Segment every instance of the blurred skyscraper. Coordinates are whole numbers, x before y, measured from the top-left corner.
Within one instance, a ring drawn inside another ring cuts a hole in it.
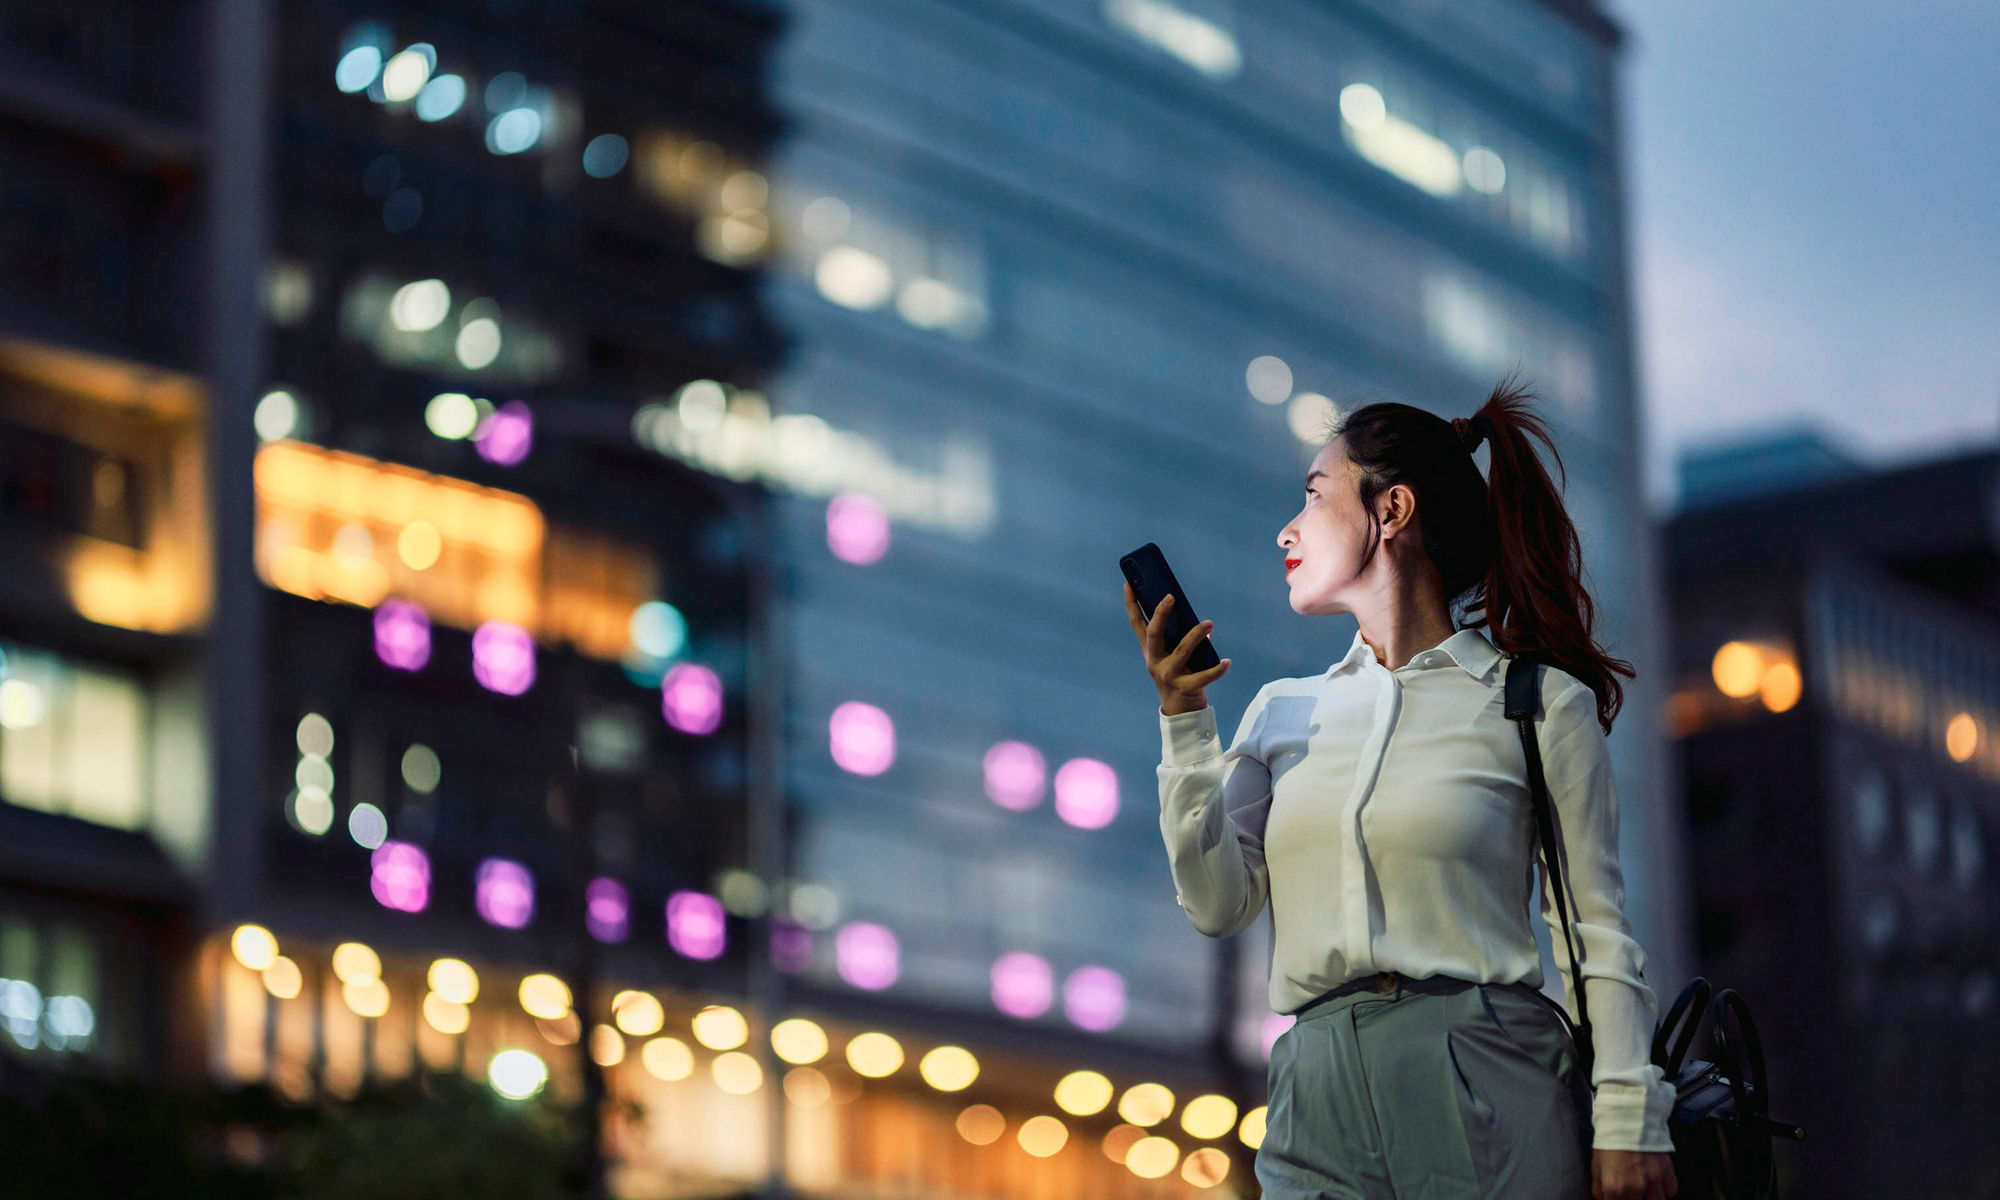
[[[1699,968],[1715,982],[1741,990],[1759,1020],[1774,1083],[1773,1112],[1806,1128],[1806,1142],[1778,1144],[1783,1194],[1822,1197],[1975,1195],[2000,1175],[1989,1131],[2000,1117],[2000,891],[1993,865],[2000,834],[2000,740],[2000,455],[1988,450],[1881,471],[1847,470],[1744,497],[1710,465],[1702,472],[1729,496],[1680,513],[1669,528],[1674,634],[1672,717],[1686,785]],[[1795,435],[1709,451],[1708,463],[1795,457]]]
[[[0,814],[104,845],[60,905],[34,876],[53,851],[7,866],[10,946],[94,907],[140,907],[132,944],[197,970],[117,1021],[94,983],[95,1046],[173,1011],[216,1071],[337,1095],[363,1077],[534,1049],[575,1092],[590,1044],[613,1092],[647,1104],[649,1123],[610,1131],[615,1187],[635,1197],[785,1174],[795,1189],[1122,1196],[1217,1184],[1249,1195],[1266,1048],[1282,1024],[1263,1005],[1267,925],[1228,946],[1201,939],[1174,904],[1154,817],[1155,710],[1118,599],[1117,555],[1160,541],[1236,668],[1211,694],[1230,720],[1263,679],[1321,670],[1353,632],[1289,612],[1275,545],[1326,417],[1388,397],[1458,416],[1517,365],[1547,398],[1608,647],[1640,668],[1616,734],[1629,908],[1659,981],[1683,978],[1676,827],[1662,770],[1656,570],[1639,494],[1619,137],[1617,29],[1584,0],[1034,0],[861,2],[209,4],[12,7],[1,25],[7,223],[0,279],[7,420],[64,443],[0,458],[21,567],[4,584],[13,719],[0,734]],[[0,973],[34,987],[41,1029],[82,994],[40,949]],[[27,759],[89,724],[106,753]],[[190,954],[157,935],[188,920]]]

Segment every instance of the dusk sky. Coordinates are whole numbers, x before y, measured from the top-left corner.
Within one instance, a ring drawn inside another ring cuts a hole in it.
[[[1626,130],[1649,497],[1657,509],[1674,503],[1674,459],[1681,447],[1805,423],[1866,464],[1891,464],[2000,440],[2000,5],[1990,0],[1930,0],[1914,5],[1838,0],[1723,3],[1718,0],[1610,0],[1609,9],[1627,30]]]

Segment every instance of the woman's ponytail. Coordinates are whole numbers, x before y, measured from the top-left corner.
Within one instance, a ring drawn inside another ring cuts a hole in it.
[[[1635,677],[1631,663],[1607,655],[1595,640],[1595,603],[1583,584],[1581,543],[1557,485],[1549,476],[1529,436],[1542,440],[1566,482],[1561,458],[1542,418],[1527,405],[1535,396],[1510,377],[1499,384],[1475,413],[1488,433],[1490,462],[1487,478],[1497,549],[1484,586],[1481,606],[1495,645],[1506,653],[1529,653],[1557,666],[1589,686],[1597,698],[1598,719],[1607,735],[1622,704],[1623,687],[1617,676]]]
[[[1388,401],[1354,410],[1337,428],[1349,458],[1359,467],[1362,507],[1373,514],[1375,497],[1398,481],[1415,489],[1426,551],[1440,572],[1448,602],[1460,601],[1469,627],[1486,626],[1493,644],[1504,653],[1533,655],[1575,676],[1595,693],[1599,722],[1607,734],[1623,703],[1620,676],[1636,676],[1631,663],[1608,656],[1594,638],[1595,604],[1582,583],[1581,544],[1558,487],[1546,470],[1529,437],[1541,439],[1567,482],[1561,459],[1544,421],[1529,407],[1535,396],[1511,376],[1501,381],[1471,417],[1447,421],[1421,409]],[[1470,454],[1482,440],[1489,445],[1490,467],[1483,481]]]

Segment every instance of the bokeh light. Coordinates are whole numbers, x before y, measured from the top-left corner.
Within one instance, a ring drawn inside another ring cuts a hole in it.
[[[627,889],[615,879],[599,877],[590,881],[586,888],[586,927],[591,936],[600,942],[611,943],[622,942],[628,936],[630,904]]]
[[[491,1087],[504,1098],[519,1100],[527,1099],[542,1090],[548,1079],[548,1071],[545,1063],[537,1055],[525,1050],[513,1049],[497,1053],[488,1065],[487,1075]]]
[[[1078,828],[1097,829],[1109,824],[1116,816],[1118,809],[1118,781],[1114,770],[1102,761],[1086,758],[1068,760],[1055,774],[1055,811],[1061,819]]]
[[[672,894],[666,902],[667,943],[677,952],[688,958],[707,960],[719,957],[724,952],[726,933],[726,915],[719,898],[697,891],[679,891]]]
[[[761,1085],[763,1076],[762,1067],[754,1057],[740,1051],[731,1051],[717,1056],[711,1065],[711,1072],[717,1086],[726,1093],[734,1095],[746,1095],[756,1092]]]
[[[441,781],[441,763],[436,753],[427,746],[420,743],[413,743],[405,751],[400,761],[400,773],[405,785],[418,794],[428,795],[435,791]]]
[[[945,1045],[933,1048],[919,1059],[919,1073],[926,1083],[939,1091],[954,1092],[970,1086],[978,1077],[979,1065],[975,1056],[963,1047]]]
[[[1171,1090],[1158,1083],[1146,1082],[1129,1087],[1118,1102],[1118,1114],[1125,1123],[1149,1128],[1158,1124],[1171,1115],[1175,1106],[1175,1098]]]
[[[619,1030],[635,1037],[646,1037],[659,1033],[665,1022],[665,1010],[659,999],[645,991],[629,990],[617,993],[612,1002],[613,1021]]]
[[[383,602],[375,611],[373,618],[374,645],[377,656],[384,664],[394,669],[414,672],[426,665],[431,655],[431,631],[429,619],[423,609],[413,603],[392,600]]]
[[[1265,355],[1252,359],[1246,370],[1246,386],[1253,397],[1261,403],[1272,405],[1282,404],[1291,396],[1294,383],[1293,371],[1284,360],[1275,356]]]
[[[688,1078],[694,1070],[694,1058],[691,1048],[684,1042],[674,1036],[664,1036],[651,1039],[642,1046],[640,1054],[641,1065],[649,1074],[658,1079],[671,1082]]]
[[[454,958],[442,958],[433,962],[427,972],[427,982],[430,989],[448,1001],[459,1004],[470,1004],[478,995],[479,986],[477,973],[467,962]]]
[[[1245,1114],[1238,1128],[1238,1136],[1244,1145],[1254,1150],[1260,1148],[1265,1136],[1268,1106],[1260,1105]]]
[[[364,802],[355,805],[349,813],[348,824],[349,837],[360,847],[372,850],[384,845],[388,830],[387,818],[380,808],[370,803]]]
[[[1063,989],[1065,1012],[1074,1025],[1093,1032],[1106,1032],[1123,1022],[1126,1011],[1126,990],[1122,976],[1109,968],[1098,966],[1084,966],[1072,971],[1065,981]]]
[[[786,1062],[801,1065],[814,1063],[825,1057],[829,1049],[829,1041],[825,1032],[817,1023],[805,1018],[790,1018],[779,1022],[772,1029],[770,1038],[775,1053]]]
[[[253,971],[261,971],[268,967],[278,954],[278,944],[274,935],[267,929],[260,925],[246,923],[237,927],[231,935],[231,953],[241,965]]]
[[[525,460],[532,448],[533,424],[530,410],[523,401],[513,400],[502,404],[481,426],[474,439],[477,452],[488,461],[500,466],[514,466]],[[497,351],[497,331],[495,337]]]
[[[454,1001],[436,992],[425,995],[421,1008],[424,1021],[437,1031],[450,1035],[462,1034],[470,1027],[470,1007],[465,1003]]]
[[[1041,753],[1032,746],[1016,741],[1003,741],[992,746],[986,754],[983,762],[985,793],[994,803],[1014,811],[1025,811],[1039,804],[1046,790],[1046,763]]]
[[[1048,961],[1030,952],[1017,951],[1004,954],[995,961],[991,969],[991,996],[997,1008],[1008,1015],[1024,1019],[1037,1017],[1048,1011],[1054,1000],[1054,972]]]
[[[1145,1129],[1126,1123],[1120,1123],[1106,1133],[1101,1143],[1101,1148],[1106,1157],[1115,1163],[1123,1165],[1132,1146],[1147,1136]]]
[[[447,440],[459,440],[471,436],[478,426],[480,414],[478,405],[471,396],[463,393],[441,393],[433,397],[426,407],[425,414],[426,425],[434,435]]]
[[[661,600],[651,600],[636,606],[628,624],[629,635],[634,648],[655,659],[670,659],[680,654],[686,647],[688,628],[684,615],[674,606]]]
[[[690,1029],[697,1041],[708,1048],[718,1050],[732,1050],[744,1045],[748,1039],[749,1031],[747,1020],[739,1010],[727,1005],[707,1005],[690,1018]]]
[[[584,172],[591,177],[601,179],[610,177],[622,170],[629,158],[629,146],[625,138],[615,133],[605,133],[592,138],[584,147],[582,158]]]
[[[1171,1173],[1179,1160],[1179,1147],[1169,1139],[1158,1136],[1147,1136],[1134,1143],[1127,1153],[1124,1163],[1132,1173],[1142,1178],[1161,1178]]]
[[[379,903],[392,909],[411,913],[423,911],[427,907],[430,879],[429,859],[421,848],[406,842],[390,840],[382,843],[371,855],[371,892]]]
[[[625,1042],[619,1031],[608,1025],[599,1024],[593,1027],[589,1041],[589,1052],[593,1061],[600,1067],[613,1067],[622,1062],[626,1054]]]
[[[1203,1140],[1218,1138],[1228,1134],[1237,1123],[1238,1111],[1234,1101],[1220,1094],[1207,1094],[1190,1099],[1182,1111],[1180,1120],[1182,1129],[1193,1137]]]
[[[480,916],[490,924],[511,929],[525,928],[532,920],[535,909],[535,892],[532,872],[523,864],[506,858],[490,857],[479,862],[475,876],[475,907]]]
[[[524,1011],[540,1020],[557,1020],[572,1010],[573,998],[571,990],[563,980],[548,973],[535,973],[524,977],[519,985],[518,998]]]
[[[890,522],[882,503],[861,493],[842,493],[829,502],[826,514],[826,535],[829,548],[840,560],[859,565],[867,565],[879,561],[885,554],[890,542]]]
[[[851,701],[837,706],[829,721],[830,751],[836,763],[849,772],[865,776],[880,775],[893,764],[895,757],[895,735],[892,719],[881,709],[863,702]]]
[[[962,1138],[973,1145],[989,1145],[998,1140],[1005,1132],[1006,1123],[1003,1115],[994,1107],[984,1104],[976,1104],[968,1107],[959,1114],[955,1123],[956,1128]]]
[[[860,1075],[871,1078],[884,1078],[896,1072],[904,1063],[904,1053],[899,1041],[886,1033],[871,1031],[857,1035],[849,1041],[845,1053],[849,1066]]]
[[[723,714],[723,688],[719,677],[712,671],[698,664],[682,663],[669,670],[662,679],[662,713],[668,725],[681,732],[701,736],[712,734],[721,726]]]
[[[1031,1117],[1022,1124],[1017,1134],[1017,1139],[1022,1149],[1032,1156],[1042,1158],[1051,1157],[1061,1151],[1068,1138],[1068,1128],[1057,1118],[1045,1114]]]
[[[835,940],[837,970],[843,979],[855,987],[871,990],[886,989],[895,982],[900,972],[898,943],[893,932],[881,925],[867,922],[851,922],[837,932]]]
[[[1101,1073],[1090,1070],[1077,1070],[1066,1075],[1057,1085],[1054,1092],[1055,1103],[1066,1112],[1076,1116],[1092,1116],[1104,1110],[1113,1099],[1114,1089],[1109,1079]]]
[[[801,1066],[787,1071],[783,1078],[783,1088],[788,1101],[801,1108],[816,1108],[829,1102],[832,1097],[832,1088],[824,1073],[810,1066]]]
[[[1273,1012],[1266,1014],[1261,1025],[1260,1036],[1264,1061],[1269,1061],[1275,1041],[1297,1021],[1295,1016]]]
[[[535,652],[531,635],[520,626],[498,621],[488,621],[477,628],[473,637],[473,669],[476,680],[487,689],[504,695],[517,696],[526,692],[534,681],[536,673]]]
[[[377,1018],[386,1014],[390,1006],[391,998],[386,984],[378,978],[366,978],[344,983],[341,988],[342,998],[347,1007],[357,1015],[367,1018]]]
[[[1182,1164],[1181,1175],[1182,1179],[1193,1186],[1207,1188],[1220,1184],[1227,1177],[1230,1167],[1229,1156],[1223,1151],[1214,1147],[1203,1147],[1190,1152]]]
[[[272,959],[262,972],[262,980],[267,991],[273,996],[280,999],[294,999],[302,992],[303,980],[301,970],[293,960],[281,955]]]
[[[381,978],[381,962],[378,954],[369,946],[356,942],[345,942],[336,947],[331,957],[331,964],[335,977],[345,984]]]

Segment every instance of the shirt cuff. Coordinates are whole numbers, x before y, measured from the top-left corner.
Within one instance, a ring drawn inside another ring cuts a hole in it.
[[[1674,1151],[1668,1120],[1679,1095],[1673,1083],[1663,1079],[1649,1087],[1620,1082],[1605,1082],[1595,1088],[1592,1114],[1593,1130],[1592,1148],[1661,1152]]]
[[[1215,757],[1221,753],[1213,704],[1190,712],[1172,715],[1160,714],[1163,763],[1176,766],[1193,765]]]

